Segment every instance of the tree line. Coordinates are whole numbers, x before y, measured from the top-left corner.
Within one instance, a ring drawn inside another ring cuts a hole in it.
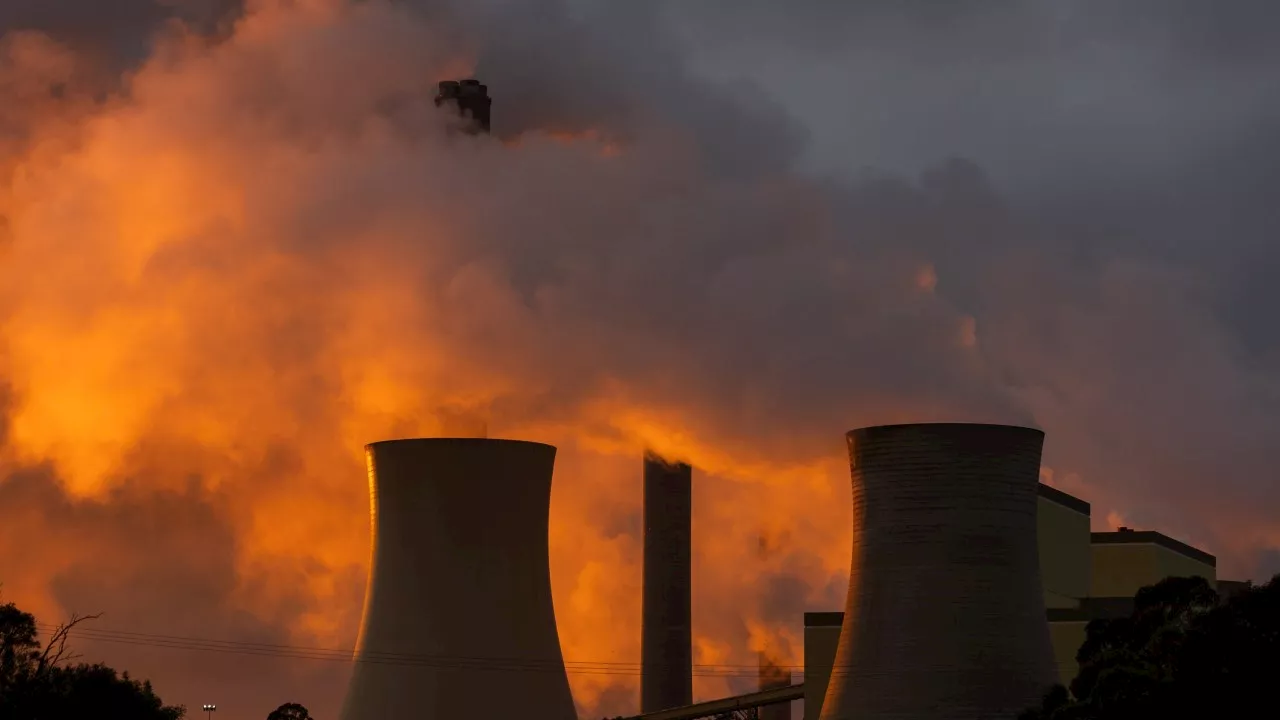
[[[1077,655],[1079,670],[1069,688],[1058,684],[1044,698],[1040,706],[1024,712],[1018,720],[1162,720],[1278,717],[1273,685],[1280,679],[1280,574],[1264,585],[1247,588],[1225,599],[1203,578],[1171,578],[1138,591],[1129,617],[1092,620],[1086,627],[1086,638]]]
[[[1264,585],[1247,588],[1224,600],[1203,578],[1170,578],[1139,591],[1129,617],[1093,620],[1086,626],[1086,638],[1076,657],[1080,669],[1069,687],[1058,685],[1048,692],[1040,705],[1021,714],[1018,720],[1178,720],[1182,718],[1259,717],[1275,715],[1274,684],[1280,676],[1280,578],[1279,574]],[[181,720],[187,713],[182,705],[166,705],[147,681],[140,681],[103,664],[80,663],[67,646],[73,628],[98,616],[74,616],[41,642],[35,617],[8,603],[0,605],[0,720]],[[312,720],[305,706],[286,702],[268,715],[266,720]]]
[[[41,641],[35,617],[10,603],[0,604],[0,720],[180,720],[186,716],[186,708],[180,705],[166,705],[155,692],[149,681],[139,681],[104,664],[76,662],[78,657],[71,652],[68,642],[72,630],[82,623],[94,620],[98,616],[75,616],[55,629],[47,640]],[[308,710],[300,704],[286,703],[270,713],[266,720],[312,720]]]

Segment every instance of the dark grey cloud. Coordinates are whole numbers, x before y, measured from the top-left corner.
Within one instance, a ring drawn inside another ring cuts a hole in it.
[[[720,76],[756,76],[813,126],[822,158],[834,164],[886,164],[910,171],[945,154],[972,156],[1014,191],[1042,191],[1062,196],[1095,185],[1078,179],[1106,180],[1100,195],[1122,183],[1152,191],[1188,169],[1181,164],[1234,135],[1270,123],[1276,108],[1274,6],[1247,0],[1214,4],[1211,13],[1197,2],[1049,3],[1027,1],[794,3],[784,9],[763,3],[733,4],[698,0],[666,6],[701,65]],[[815,42],[811,32],[833,33],[833,43]]]
[[[866,0],[850,3],[828,3],[817,0],[796,0],[783,7],[765,0],[679,0],[665,8],[677,22],[711,48],[741,43],[774,51],[810,53],[892,51],[901,57],[927,61],[946,58],[967,63],[998,63],[1024,56],[1039,56],[1083,47],[1102,48],[1114,43],[1132,43],[1138,55],[1156,55],[1177,63],[1211,62],[1256,69],[1257,62],[1274,58],[1277,9],[1265,0],[1228,0],[1210,7],[1195,0],[1139,0],[1123,3],[1089,0],[1067,4],[1026,0],[958,0],[941,4],[926,0]]]
[[[1274,2],[1215,3],[1211,15],[1191,0],[1058,4],[1030,2],[682,2],[676,4],[411,2],[445,48],[475,50],[479,73],[494,89],[498,131],[509,139],[536,128],[613,133],[633,149],[609,168],[556,150],[443,155],[449,172],[430,166],[416,145],[367,165],[321,167],[344,180],[301,178],[274,231],[307,239],[293,251],[340,242],[344,229],[426,206],[468,242],[439,250],[462,268],[496,258],[542,338],[526,343],[467,298],[466,274],[424,278],[424,287],[455,292],[445,329],[478,359],[507,355],[512,372],[532,372],[551,396],[568,397],[608,372],[628,378],[654,398],[679,400],[695,388],[715,419],[689,417],[692,432],[715,427],[745,452],[770,442],[802,455],[825,452],[825,427],[838,454],[840,431],[900,410],[915,419],[962,419],[986,413],[1038,422],[1048,431],[1047,461],[1058,473],[1077,472],[1099,511],[1111,509],[1222,553],[1224,575],[1262,573],[1280,541],[1269,512],[1280,500],[1269,458],[1280,421],[1280,333],[1273,189],[1280,163]],[[94,605],[164,633],[181,626],[197,637],[272,638],[277,617],[245,619],[232,603],[228,499],[179,490],[154,497],[118,496],[107,507],[73,502],[26,470],[0,482],[0,512],[31,512],[66,527],[82,546],[120,548],[111,574],[80,556],[52,585],[63,603]],[[16,3],[0,27],[35,29],[135,58],[168,14],[140,1],[107,18]],[[321,137],[348,114],[361,121],[375,87],[408,85],[377,73],[379,52],[402,51],[400,36],[383,46],[351,45],[374,59],[335,105],[291,93],[298,77],[271,78],[261,104],[297,113],[296,125]],[[797,622],[799,609],[830,609],[844,578],[811,585],[817,554],[783,550],[757,590],[763,616]],[[635,515],[599,512],[609,535],[635,535]],[[722,623],[736,642],[747,633],[739,619],[703,607],[699,620]],[[165,660],[141,654],[125,658],[142,676]],[[160,586],[174,594],[130,602],[132,590]],[[238,676],[225,664],[206,674],[230,689]],[[937,274],[933,293],[912,283],[926,265]],[[172,538],[151,563],[141,551],[156,537]],[[427,115],[409,101],[402,119],[428,127]],[[185,701],[202,691],[193,678],[174,692]],[[422,259],[416,245],[395,249],[404,264]],[[724,482],[707,486],[728,502],[735,490]],[[522,397],[511,413],[537,411],[536,401]],[[973,348],[955,342],[968,319]],[[791,172],[802,159],[822,177]],[[622,703],[621,689],[600,701]]]
[[[180,22],[201,33],[225,32],[242,9],[243,0],[112,0],[101,2],[94,0],[7,0],[0,8],[0,34],[13,31],[36,31],[89,52],[120,67],[125,67],[144,58],[155,34],[170,22]]]
[[[1274,550],[1264,552],[1258,562],[1258,565],[1261,571],[1255,584],[1261,584],[1269,579],[1280,575],[1280,551]]]
[[[987,356],[1030,403],[1049,433],[1049,464],[1082,473],[1104,507],[1202,542],[1223,553],[1225,574],[1263,572],[1247,546],[1277,542],[1263,508],[1280,501],[1267,455],[1280,419],[1275,390],[1280,382],[1280,292],[1273,280],[1280,268],[1274,193],[1280,170],[1280,5],[1249,0],[1207,4],[1187,0],[1122,3],[963,2],[737,3],[695,0],[668,4],[665,10],[701,71],[712,78],[755,77],[812,131],[809,166],[841,176],[868,165],[909,172],[947,156],[963,156],[981,171],[990,192],[963,196],[946,232],[877,234],[936,262],[939,293],[975,315]],[[933,211],[890,178],[850,215],[861,219],[901,205],[903,218],[927,219]],[[1233,523],[1247,517],[1253,538],[1244,539]]]
[[[636,3],[593,5],[575,13],[568,3],[555,0],[527,3],[489,1],[470,4],[453,4],[436,0],[408,0],[409,4],[451,28],[450,39],[477,51],[477,73],[494,88],[495,100],[495,132],[511,136],[532,128],[578,131],[592,129],[625,138],[662,121],[695,133],[693,143],[672,133],[671,141],[688,143],[687,152],[708,155],[724,172],[736,174],[776,170],[791,163],[802,148],[804,133],[768,95],[749,84],[710,86],[690,73],[680,47],[666,27],[656,4]]]
[[[806,54],[850,50],[868,46],[896,47],[903,57],[925,59],[996,60],[1033,45],[1039,38],[1027,34],[1033,27],[1038,8],[1025,0],[961,0],[938,4],[925,0],[874,0],[846,3],[828,3],[817,0],[799,0],[783,6],[763,0],[745,0],[737,4],[712,0],[674,1],[667,9],[694,44],[711,49],[739,43],[760,49],[763,62],[779,50],[802,49]],[[978,57],[957,55],[956,37],[964,37],[969,49],[979,51]],[[796,82],[803,84],[805,79],[803,72],[795,74]],[[821,95],[814,95],[815,107],[822,107]]]

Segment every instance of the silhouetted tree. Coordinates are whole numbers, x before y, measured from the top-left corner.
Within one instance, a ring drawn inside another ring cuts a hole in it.
[[[267,720],[312,720],[307,709],[302,705],[295,703],[287,703],[278,707],[267,716]]]
[[[1280,671],[1280,574],[1264,586],[1247,589],[1223,604],[1208,582],[1200,578],[1171,578],[1137,593],[1132,614],[1126,618],[1091,621],[1086,629],[1086,639],[1076,657],[1080,668],[1069,693],[1060,685],[1048,693],[1039,707],[1021,714],[1021,720],[1131,720],[1230,717],[1261,717],[1254,708],[1273,707],[1271,683]]]
[[[1179,699],[1182,708],[1201,717],[1276,717],[1275,684],[1280,674],[1280,574],[1265,585],[1244,591],[1198,621],[1187,635],[1174,677],[1196,691],[1182,693]]]
[[[71,630],[80,623],[98,616],[76,617],[58,627],[43,646],[39,642],[36,619],[9,603],[0,606],[0,720],[82,720],[87,717],[102,720],[178,720],[186,714],[183,707],[165,706],[147,682],[139,682],[102,664],[64,664],[75,658],[68,651],[67,641]]]
[[[11,603],[0,605],[0,696],[4,695],[23,673],[33,667],[38,660],[41,652],[35,620],[33,616],[20,610]]]

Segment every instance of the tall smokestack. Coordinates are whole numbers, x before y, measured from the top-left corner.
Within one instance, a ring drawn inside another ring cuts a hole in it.
[[[462,120],[461,130],[469,134],[490,133],[492,100],[488,93],[488,86],[473,78],[459,80],[446,80],[438,82],[438,91],[434,101],[435,107],[447,107]]]
[[[419,718],[514,718],[534,716],[540,720],[577,720],[567,679],[552,604],[548,551],[548,521],[555,447],[506,439],[404,439],[377,443],[366,446],[373,521],[373,561],[353,676],[341,717],[345,720],[415,720]]]
[[[767,652],[760,652],[758,658],[758,689],[762,691],[791,686],[791,675],[790,670],[779,666],[772,655]],[[759,720],[790,720],[791,714],[791,702],[768,705],[761,707],[758,712]]]
[[[643,517],[644,529],[641,670],[641,712],[645,713],[692,704],[691,597],[691,467],[686,464],[669,462],[648,451],[644,459]]]
[[[1028,428],[973,424],[926,424],[871,427],[847,433],[853,488],[854,537],[849,589],[835,661],[820,720],[967,720],[1014,716],[1037,703],[1057,678],[1045,615],[1037,546],[1037,486],[1044,433]]]

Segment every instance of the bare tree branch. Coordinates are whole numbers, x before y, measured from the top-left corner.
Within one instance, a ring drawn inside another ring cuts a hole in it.
[[[59,625],[50,637],[38,661],[37,672],[42,673],[56,666],[60,663],[76,659],[78,655],[69,654],[67,644],[71,630],[83,622],[100,618],[102,613],[91,615],[82,616],[73,613],[68,621]]]

